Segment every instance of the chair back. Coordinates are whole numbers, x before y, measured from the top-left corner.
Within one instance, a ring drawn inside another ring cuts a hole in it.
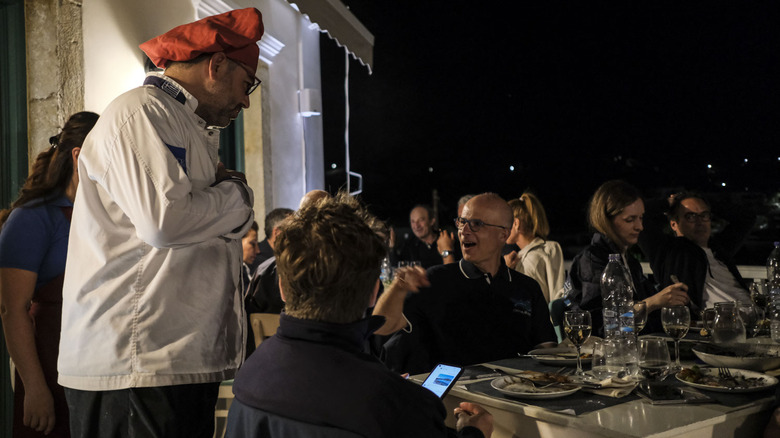
[[[275,313],[252,313],[249,315],[250,319],[250,324],[254,334],[255,343],[255,347],[259,346],[265,339],[275,334],[279,326],[280,315]]]
[[[563,298],[553,299],[549,304],[549,307],[551,319],[553,326],[558,337],[558,341],[559,343],[563,341],[563,327],[564,315],[566,308]]]

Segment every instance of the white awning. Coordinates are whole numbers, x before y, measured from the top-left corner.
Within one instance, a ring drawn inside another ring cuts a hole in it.
[[[370,74],[372,70],[374,38],[373,34],[338,0],[286,0],[309,18],[312,23],[316,23],[322,31],[328,34],[340,47],[344,47],[355,59],[368,68]]]

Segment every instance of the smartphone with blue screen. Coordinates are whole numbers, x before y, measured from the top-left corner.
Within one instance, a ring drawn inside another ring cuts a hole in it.
[[[422,385],[424,387],[430,390],[440,398],[443,399],[454,384],[463,372],[463,368],[461,367],[444,364],[438,364],[431,372]]]

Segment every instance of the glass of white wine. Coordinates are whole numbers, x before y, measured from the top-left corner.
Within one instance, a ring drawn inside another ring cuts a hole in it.
[[[678,371],[682,369],[680,358],[679,344],[681,339],[686,335],[689,329],[691,319],[688,307],[684,306],[674,306],[670,307],[663,307],[661,317],[663,327],[666,334],[673,338],[675,343],[675,359],[674,370]]]
[[[585,373],[582,368],[581,357],[581,346],[587,341],[591,334],[592,329],[591,316],[588,311],[576,310],[578,311],[567,311],[564,315],[564,331],[567,337],[577,349],[577,369],[575,376],[583,377]]]

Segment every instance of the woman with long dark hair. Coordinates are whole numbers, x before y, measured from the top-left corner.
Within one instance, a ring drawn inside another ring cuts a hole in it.
[[[69,417],[63,390],[57,383],[57,362],[62,304],[62,289],[71,213],[78,183],[77,161],[83,141],[98,119],[98,115],[90,112],[79,112],[70,117],[60,133],[50,138],[50,147],[38,155],[17,200],[0,213],[0,310],[7,347],[16,367],[14,399],[13,437],[69,437]]]

